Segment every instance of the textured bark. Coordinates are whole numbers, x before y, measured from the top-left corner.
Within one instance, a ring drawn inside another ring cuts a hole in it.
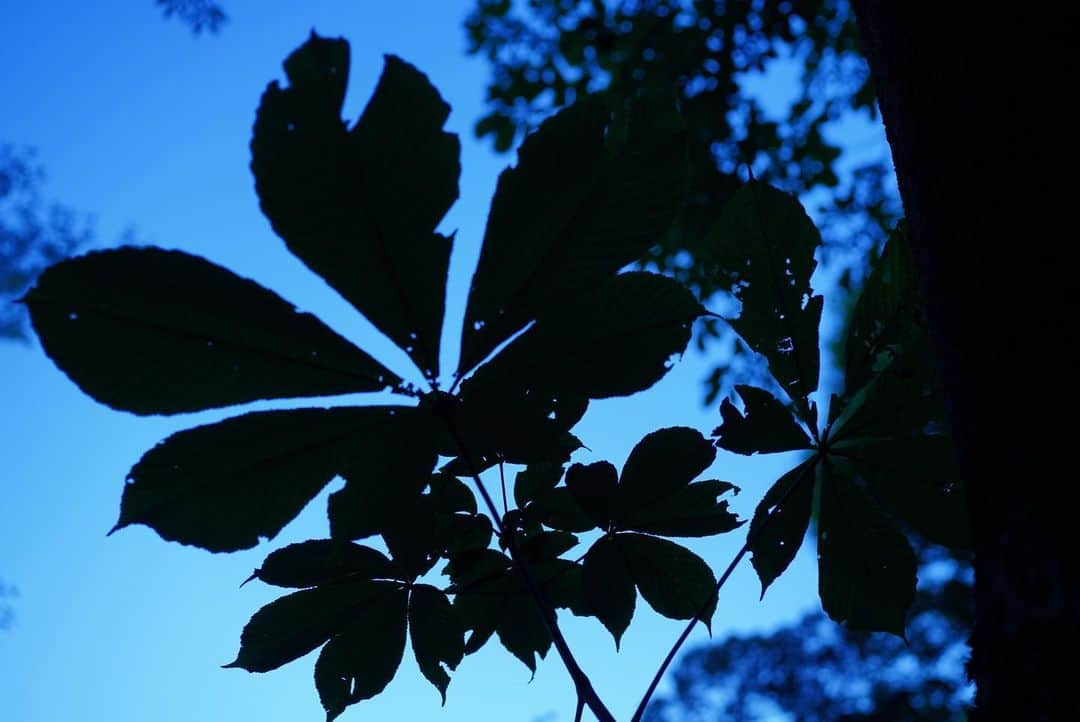
[[[1035,2],[1013,5],[855,0],[854,4],[883,115],[950,402],[951,421],[962,455],[975,548],[975,623],[969,672],[978,687],[972,722],[1080,720],[1080,693],[1074,681],[1080,624],[1080,589],[1075,558],[1080,521],[1072,495],[1077,480],[1075,454],[1080,363],[1075,340],[1080,309],[1075,252],[1080,204],[1076,111],[1069,108],[1078,85],[1077,32],[1080,27],[1073,3]]]

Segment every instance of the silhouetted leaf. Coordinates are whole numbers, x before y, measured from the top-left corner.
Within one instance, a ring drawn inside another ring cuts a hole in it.
[[[517,376],[515,371],[504,377],[498,367],[488,364],[461,385],[461,402],[455,408],[454,423],[475,464],[481,459],[496,462],[500,458],[509,463],[531,464],[542,463],[562,463],[569,459],[570,453],[581,446],[580,440],[567,432],[581,419],[587,409],[588,399],[578,394],[560,394],[533,386],[526,377]],[[444,451],[457,455],[461,453],[456,443],[444,446]]]
[[[819,372],[818,330],[823,299],[813,294],[810,279],[816,265],[814,254],[821,242],[820,234],[796,198],[760,182],[752,181],[742,188],[726,203],[710,233],[709,243],[719,270],[730,278],[735,293],[742,302],[741,315],[730,323],[748,345],[767,359],[771,373],[805,413],[807,395],[817,388]]]
[[[493,533],[493,528],[490,520],[486,515],[457,513],[450,515],[441,515],[436,518],[435,540],[437,548],[442,555],[449,558],[473,549],[485,549],[489,546]]]
[[[728,482],[716,480],[706,480],[689,485],[669,496],[658,500],[653,504],[628,513],[620,519],[620,528],[665,536],[692,537],[710,536],[731,531],[743,524],[728,508],[728,501],[717,498],[733,490],[738,492],[738,488]]]
[[[628,140],[618,152],[611,154],[604,144],[609,115],[595,97],[571,105],[544,122],[520,147],[517,166],[502,173],[492,204],[479,262],[470,290],[458,372],[463,374],[477,365],[504,340],[557,305],[570,302],[639,257],[666,232],[682,202],[688,177],[684,135],[680,132],[642,133]]]
[[[561,559],[554,559],[535,564],[532,568],[540,582],[550,603],[557,609],[568,609],[576,616],[595,616],[589,603],[584,589],[583,570],[582,566],[569,560]]]
[[[36,331],[48,355],[83,391],[102,403],[139,414],[173,414],[243,403],[259,399],[328,395],[380,390],[400,382],[398,377],[307,313],[301,313],[273,292],[194,255],[153,248],[121,248],[90,254],[62,262],[45,271],[25,298]]]
[[[819,586],[823,609],[836,622],[846,622],[851,628],[890,632],[903,637],[907,612],[915,596],[917,560],[909,542],[896,527],[834,463],[829,463],[821,483],[819,537]]]
[[[504,611],[496,630],[496,634],[505,648],[521,661],[535,674],[536,668],[536,655],[543,659],[552,644],[552,638],[536,603],[531,597],[523,593],[516,595],[519,600],[512,610]]]
[[[457,593],[480,583],[488,582],[503,577],[511,566],[511,560],[501,552],[491,549],[482,549],[478,550],[470,550],[454,556],[443,570],[443,574],[449,576],[455,588],[453,593]]]
[[[346,486],[330,496],[328,507],[331,537],[345,539],[358,539],[381,533],[388,529],[408,526],[413,507],[425,486],[430,482],[437,457],[436,449],[441,431],[437,421],[424,409],[400,409],[366,433],[364,446],[358,450],[355,462],[343,474],[346,479]]]
[[[430,497],[417,495],[409,499],[401,499],[394,508],[394,513],[388,514],[382,523],[380,532],[393,560],[414,577],[422,576],[432,568],[439,558],[438,517]]]
[[[590,548],[584,559],[583,574],[584,591],[590,609],[613,636],[617,649],[623,634],[630,624],[634,611],[636,594],[630,568],[619,544],[618,537],[609,535],[601,538]]]
[[[692,480],[712,464],[716,453],[715,447],[698,431],[685,427],[670,427],[647,434],[632,450],[623,468],[615,503],[615,520],[617,525],[621,525],[623,519],[639,510],[646,508],[686,487]]]
[[[410,594],[408,617],[412,647],[421,672],[439,691],[445,705],[446,691],[450,678],[443,666],[455,669],[464,656],[464,631],[449,601],[444,593],[429,585],[415,585]]]
[[[356,125],[349,130],[340,117],[349,71],[349,46],[343,39],[318,38],[315,34],[285,61],[288,88],[271,82],[258,109],[252,142],[252,165],[262,209],[290,249],[407,353],[430,378],[436,376],[451,239],[433,232],[458,195],[460,145],[456,136],[441,130],[450,109],[422,73],[395,56],[386,56],[385,68],[372,97]]]
[[[836,452],[851,461],[871,496],[890,514],[929,541],[959,550],[969,549],[971,542],[968,511],[952,438],[943,434],[920,435],[910,437],[899,436],[882,439],[862,439],[854,443],[840,442],[834,447]]]
[[[437,473],[432,476],[429,483],[432,500],[435,507],[439,512],[446,514],[457,512],[465,512],[471,514],[476,514],[477,506],[475,497],[467,485],[453,475],[445,473]]]
[[[661,538],[635,533],[620,533],[615,538],[631,577],[645,600],[659,614],[672,619],[689,619],[700,614],[700,619],[709,627],[716,605],[715,592],[716,580],[707,564],[698,556],[682,546]]]
[[[241,647],[236,660],[227,666],[242,668],[251,672],[266,672],[277,668],[308,653],[325,642],[340,629],[357,618],[363,619],[373,617],[390,590],[396,589],[401,585],[395,583],[366,581],[347,584],[338,584],[299,591],[280,598],[261,608],[246,625],[241,636]],[[404,606],[400,615],[404,622]]]
[[[490,571],[455,594],[454,610],[464,626],[470,633],[465,646],[466,655],[479,650],[495,633],[506,649],[520,659],[531,671],[535,672],[535,656],[544,657],[551,644],[551,637],[535,599],[529,592],[519,572],[506,565],[499,571],[487,560],[481,560],[481,564],[488,567]],[[574,593],[573,578],[563,578],[564,574],[573,573],[564,566],[573,563],[565,560],[550,560],[531,566],[533,576],[551,603],[558,607],[566,606],[576,609],[575,613],[582,612],[582,597]]]
[[[553,560],[577,545],[577,537],[572,534],[561,531],[541,531],[527,537],[519,543],[520,559],[527,564],[533,564]]]
[[[379,579],[403,579],[403,572],[384,555],[376,550],[349,542],[330,539],[312,540],[290,545],[270,553],[253,576],[266,583],[278,586],[303,588],[321,585]]]
[[[618,472],[610,462],[602,461],[587,465],[573,464],[567,469],[565,484],[573,498],[598,529],[605,530],[610,526],[613,502],[618,484]]]
[[[862,387],[891,360],[892,353],[905,342],[914,329],[924,325],[922,305],[917,286],[905,225],[902,221],[891,234],[864,285],[849,319],[845,351],[845,385],[849,393]]]
[[[315,683],[328,720],[333,720],[349,705],[374,696],[383,690],[395,675],[404,651],[406,631],[407,595],[405,590],[391,584],[374,582],[380,586],[379,593],[369,600],[368,604],[351,615],[338,633],[324,647],[315,664]]]
[[[815,459],[809,459],[786,473],[768,490],[756,509],[748,533],[749,547],[752,554],[751,562],[761,582],[761,594],[762,598],[772,582],[784,572],[796,555],[802,544],[808,528],[812,510],[815,483],[814,472]]]
[[[693,320],[707,312],[686,288],[672,279],[652,273],[631,272],[616,276],[556,311],[549,312],[476,373],[473,384],[486,384],[512,389],[526,383],[530,392],[580,396],[595,399],[632,394],[650,387],[671,369],[671,358],[683,352],[690,340]]]
[[[514,498],[518,508],[523,508],[531,501],[555,487],[563,475],[563,465],[555,463],[547,462],[530,465],[516,475],[514,483]]]
[[[725,399],[720,409],[723,420],[722,425],[713,431],[717,446],[732,452],[747,455],[758,453],[772,453],[811,448],[811,440],[795,421],[792,411],[767,391],[746,385],[737,385],[736,389],[745,404],[745,414],[741,414],[729,400]]]
[[[138,523],[152,527],[165,539],[202,547],[212,551],[233,551],[257,545],[260,536],[272,539],[335,475],[345,473],[359,464],[398,463],[390,440],[422,428],[423,419],[412,409],[401,407],[368,407],[362,408],[310,409],[258,412],[179,432],[146,453],[130,472],[116,529]]]
[[[940,424],[945,418],[944,394],[940,376],[927,345],[928,339],[923,335],[893,357],[886,367],[874,375],[869,382],[852,396],[837,418],[830,432],[831,439],[836,443],[868,438],[904,438],[923,433],[933,424]]]
[[[528,518],[535,519],[552,528],[570,532],[584,532],[595,528],[595,522],[584,510],[573,496],[568,488],[564,486],[552,489],[546,492],[526,507],[525,513]]]

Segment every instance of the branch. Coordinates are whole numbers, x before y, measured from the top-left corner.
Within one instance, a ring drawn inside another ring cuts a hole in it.
[[[753,536],[748,534],[747,539],[727,567],[719,579],[713,592],[684,629],[664,659],[649,685],[630,722],[640,722],[650,700],[663,676],[700,619],[705,610],[717,600],[720,590],[727,581],[741,560],[751,548],[753,544],[796,489],[800,486],[815,467],[815,464],[808,464],[802,474],[785,492],[781,498],[768,514]]]
[[[617,722],[593,688],[591,682],[574,657],[558,625],[555,611],[525,563],[519,559],[515,536],[507,533],[494,501],[480,478],[472,459],[461,437],[449,416],[444,416],[449,431],[467,466],[475,484],[491,515],[497,531],[505,542],[507,550],[516,569],[521,575],[543,618],[558,653],[573,681],[578,698],[579,714],[581,706],[588,706],[599,722]]]

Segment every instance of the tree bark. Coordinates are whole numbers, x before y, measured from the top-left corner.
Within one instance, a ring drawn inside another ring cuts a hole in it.
[[[1077,481],[1075,454],[1080,365],[1075,337],[1080,327],[1076,255],[1080,210],[1077,113],[1072,108],[1080,78],[1077,60],[1080,25],[1074,3],[1036,2],[1021,4],[925,3],[896,0],[853,0],[890,144],[930,322],[949,397],[951,422],[961,455],[975,551],[975,622],[968,673],[978,686],[972,722],[1080,720],[1080,695],[1073,670],[1080,636],[1080,585],[1075,558],[1080,520],[1072,494]]]

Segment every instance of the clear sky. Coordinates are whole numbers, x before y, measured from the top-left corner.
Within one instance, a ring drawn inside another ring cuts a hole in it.
[[[315,28],[323,35],[342,35],[352,42],[352,68],[345,117],[355,118],[372,90],[386,52],[399,55],[425,71],[453,108],[448,128],[460,134],[463,146],[461,196],[442,228],[458,231],[448,291],[444,367],[453,366],[466,290],[498,172],[511,161],[472,139],[471,126],[481,112],[487,70],[482,60],[467,59],[461,22],[473,0],[283,0],[274,3],[234,0],[226,4],[232,19],[219,36],[193,37],[183,24],[164,21],[151,1],[87,3],[83,0],[7,3],[0,24],[0,140],[37,147],[49,173],[46,196],[94,213],[103,243],[133,224],[139,241],[201,254],[268,287],[327,322],[400,373],[411,366],[372,327],[286,251],[258,209],[248,162],[250,128],[260,94],[270,80],[282,77],[281,60]],[[313,654],[265,676],[219,668],[235,657],[240,631],[252,613],[279,593],[257,584],[237,588],[269,551],[294,541],[328,535],[324,504],[334,482],[276,540],[247,552],[220,556],[165,542],[142,526],[110,536],[127,470],[143,452],[173,431],[231,416],[235,409],[177,417],[141,418],[108,409],[85,396],[57,370],[34,343],[0,345],[2,492],[0,496],[0,579],[19,587],[14,627],[0,634],[0,719],[21,722],[323,720],[312,680]],[[529,671],[494,642],[459,666],[442,710],[437,691],[421,677],[408,649],[397,677],[380,697],[348,709],[343,720],[571,720],[573,703],[570,682],[553,651],[530,683]],[[594,403],[576,432],[590,448],[575,460],[623,462],[632,445],[650,430],[688,424],[708,433],[719,422],[717,410],[700,407],[700,382],[711,361],[691,353],[659,385],[637,396]],[[641,605],[619,653],[598,621],[567,618],[565,628],[572,647],[618,718],[628,718],[663,655],[681,628]],[[722,593],[714,624],[716,634],[757,630],[790,620],[818,604],[810,546],[760,604],[754,572],[745,562]],[[706,477],[728,479],[745,488],[733,505],[745,518],[790,458],[744,459],[722,453]],[[719,572],[744,540],[742,530],[717,540],[690,544]],[[691,641],[708,641],[703,629]],[[345,401],[372,403],[370,396]]]

